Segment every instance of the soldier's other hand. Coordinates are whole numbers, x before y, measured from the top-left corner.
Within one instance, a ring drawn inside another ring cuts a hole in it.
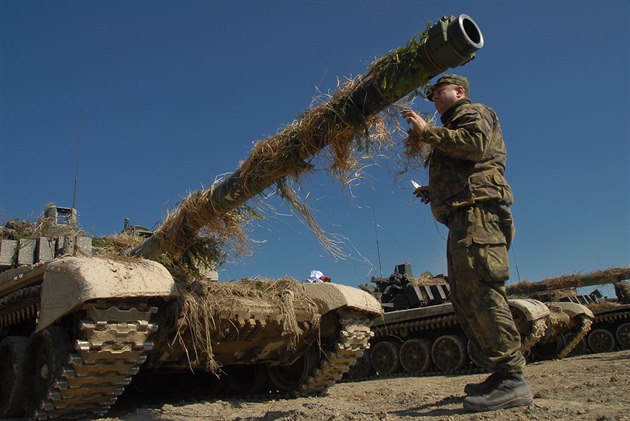
[[[414,192],[415,196],[421,199],[422,203],[427,204],[431,202],[431,187],[429,186],[421,186],[417,188],[416,188]]]
[[[414,130],[419,133],[423,130],[427,123],[420,115],[411,109],[406,108],[401,111],[402,116],[406,119],[407,123],[411,124]]]

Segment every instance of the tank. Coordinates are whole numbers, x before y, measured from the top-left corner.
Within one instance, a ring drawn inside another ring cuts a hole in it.
[[[517,296],[530,297],[565,308],[573,307],[577,305],[586,306],[593,314],[592,324],[589,331],[582,333],[558,337],[548,343],[546,347],[532,350],[540,354],[540,358],[546,358],[547,351],[557,348],[570,341],[577,342],[573,355],[587,352],[598,353],[630,348],[630,282],[630,267],[619,267],[583,274],[574,274],[545,279],[537,282],[525,281],[511,285],[508,289],[509,294]],[[587,295],[579,294],[577,288],[603,285],[612,284],[615,288],[615,297],[606,300],[598,289]]]
[[[372,278],[375,286],[364,284],[360,288],[374,295],[385,309],[384,317],[373,322],[374,337],[371,341],[370,348],[346,376],[351,379],[358,379],[372,375],[387,376],[402,372],[411,375],[467,372],[480,368],[475,361],[474,351],[458,323],[452,305],[449,301],[449,286],[444,275],[434,276],[426,271],[418,277],[413,277],[411,265],[407,263],[395,267],[394,272],[389,278]],[[546,303],[530,298],[510,298],[508,302],[517,328],[521,336],[521,351],[528,360],[534,359],[532,351],[543,344],[554,343],[556,337],[566,337],[570,340],[561,343],[562,347],[555,349],[554,357],[561,357],[569,354],[577,345],[584,332],[588,332],[593,315],[585,306],[574,303]]]
[[[381,303],[385,312],[383,318],[373,321],[374,337],[371,341],[370,348],[350,371],[347,378],[356,379],[372,375],[387,376],[400,372],[412,375],[446,373],[461,373],[479,368],[475,362],[475,355],[458,323],[452,305],[448,300],[449,288],[445,275],[434,276],[427,272],[414,279],[411,266],[409,263],[396,266],[393,274],[388,278],[372,278],[375,287],[364,284],[359,287],[374,295]],[[539,301],[528,299],[509,300],[510,308],[522,339],[522,350],[524,354],[546,334],[549,319],[550,310]]]
[[[368,346],[371,335],[371,321],[382,315],[382,307],[369,293],[339,284],[303,284],[291,279],[268,281],[257,279],[231,283],[219,282],[212,276],[218,257],[199,233],[214,223],[225,224],[228,217],[248,212],[246,202],[274,184],[281,188],[286,177],[297,177],[310,166],[309,160],[336,139],[335,149],[352,147],[352,139],[367,129],[366,121],[442,72],[470,61],[484,40],[475,22],[467,15],[444,17],[405,47],[393,51],[373,64],[367,73],[331,97],[327,103],[307,111],[302,118],[274,136],[256,144],[249,158],[231,175],[208,189],[193,193],[151,234],[144,227],[125,225],[129,234],[149,237],[130,251],[116,255],[104,253],[76,227],[76,210],[54,206],[45,209],[46,230],[35,229],[29,236],[14,236],[13,227],[3,231],[0,253],[0,368],[2,375],[0,417],[21,416],[37,419],[59,418],[69,419],[104,415],[128,386],[144,374],[162,375],[182,371],[214,374],[230,392],[278,394],[285,396],[323,393],[347,371]],[[266,155],[271,143],[283,153]]]

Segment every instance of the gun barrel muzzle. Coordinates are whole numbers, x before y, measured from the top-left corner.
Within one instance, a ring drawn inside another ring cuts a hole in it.
[[[473,59],[476,51],[483,47],[484,43],[483,36],[479,28],[473,19],[469,15],[462,14],[458,16],[442,17],[439,22],[429,29],[426,50],[428,60],[436,68],[431,72],[432,76],[436,75],[450,68],[454,68],[462,65]]]

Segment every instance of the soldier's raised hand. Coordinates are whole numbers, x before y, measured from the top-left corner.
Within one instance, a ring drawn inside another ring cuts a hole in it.
[[[425,120],[417,113],[413,110],[409,108],[406,108],[401,111],[402,115],[419,135],[427,124]]]

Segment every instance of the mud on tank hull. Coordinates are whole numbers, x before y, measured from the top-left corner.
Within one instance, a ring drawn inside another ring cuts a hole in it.
[[[68,257],[13,269],[0,273],[0,368],[3,379],[9,379],[0,398],[0,418],[25,415],[33,419],[76,418],[105,414],[141,370],[159,374],[170,371],[209,370],[203,361],[194,363],[184,356],[173,331],[168,329],[168,317],[179,317],[178,290],[171,274],[162,266],[154,262],[140,259],[111,260],[95,257]],[[319,284],[302,286],[315,307],[294,307],[295,321],[303,333],[292,348],[288,337],[282,335],[283,314],[269,303],[238,298],[236,313],[218,323],[213,345],[214,357],[229,388],[229,393],[280,392],[292,395],[323,392],[343,375],[362,353],[371,337],[370,321],[383,313],[378,302],[365,292],[338,284]],[[190,341],[187,348],[194,353],[200,352]]]

